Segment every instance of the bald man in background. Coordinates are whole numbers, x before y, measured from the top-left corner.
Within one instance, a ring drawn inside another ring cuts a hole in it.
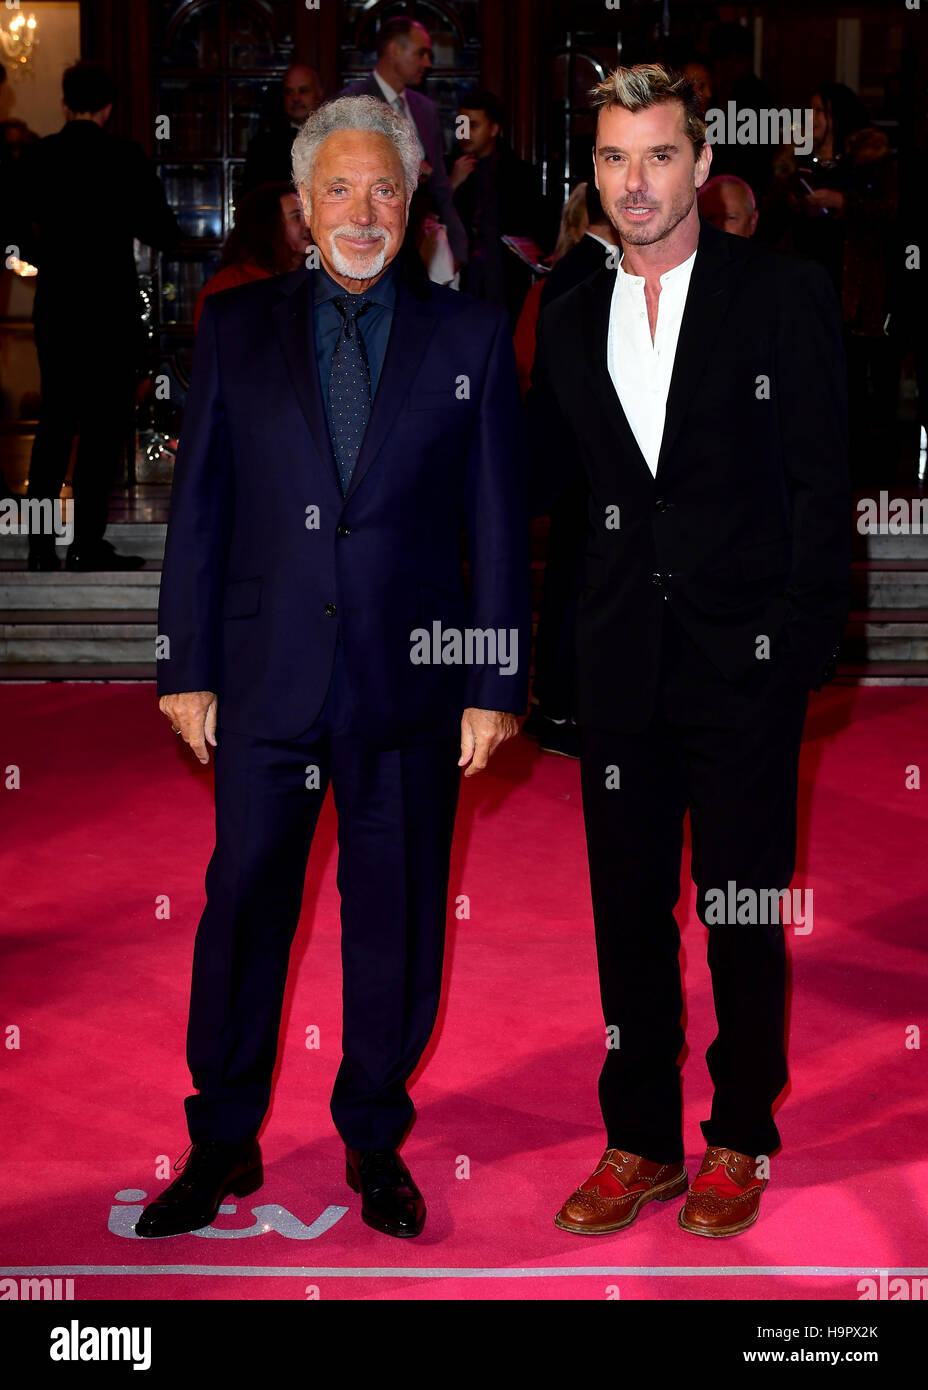
[[[721,230],[737,236],[748,238],[753,236],[757,225],[758,213],[753,192],[750,185],[736,175],[722,174],[709,179],[698,191],[697,202],[699,215]]]
[[[249,144],[240,196],[266,182],[291,182],[291,146],[299,129],[309,115],[321,104],[324,94],[321,79],[313,68],[303,64],[293,64],[285,72],[282,83],[282,109],[270,129],[256,135]]]

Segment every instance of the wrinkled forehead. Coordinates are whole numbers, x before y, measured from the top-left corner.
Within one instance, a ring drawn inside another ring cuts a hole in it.
[[[342,177],[352,180],[386,178],[403,181],[403,166],[397,149],[387,135],[377,132],[347,129],[331,132],[319,146],[314,169],[316,179]]]

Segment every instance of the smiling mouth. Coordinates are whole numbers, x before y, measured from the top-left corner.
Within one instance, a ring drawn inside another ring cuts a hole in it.
[[[640,217],[644,215],[650,215],[655,209],[651,207],[638,205],[624,206],[621,210],[626,213],[633,216]]]

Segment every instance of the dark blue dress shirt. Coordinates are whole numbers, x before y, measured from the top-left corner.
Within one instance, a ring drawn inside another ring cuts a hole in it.
[[[376,394],[390,333],[395,302],[397,265],[395,259],[376,283],[363,292],[373,303],[357,318],[370,368],[372,404]],[[313,313],[317,363],[325,411],[330,430],[328,387],[332,359],[345,320],[332,300],[347,292],[320,266],[314,278],[314,296]]]

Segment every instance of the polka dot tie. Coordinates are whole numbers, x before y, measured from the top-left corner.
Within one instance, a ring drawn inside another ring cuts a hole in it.
[[[369,419],[371,407],[371,389],[369,364],[362,336],[356,320],[373,302],[364,295],[345,294],[335,297],[333,301],[343,317],[342,330],[333,354],[328,385],[331,437],[342,493],[347,492]]]

